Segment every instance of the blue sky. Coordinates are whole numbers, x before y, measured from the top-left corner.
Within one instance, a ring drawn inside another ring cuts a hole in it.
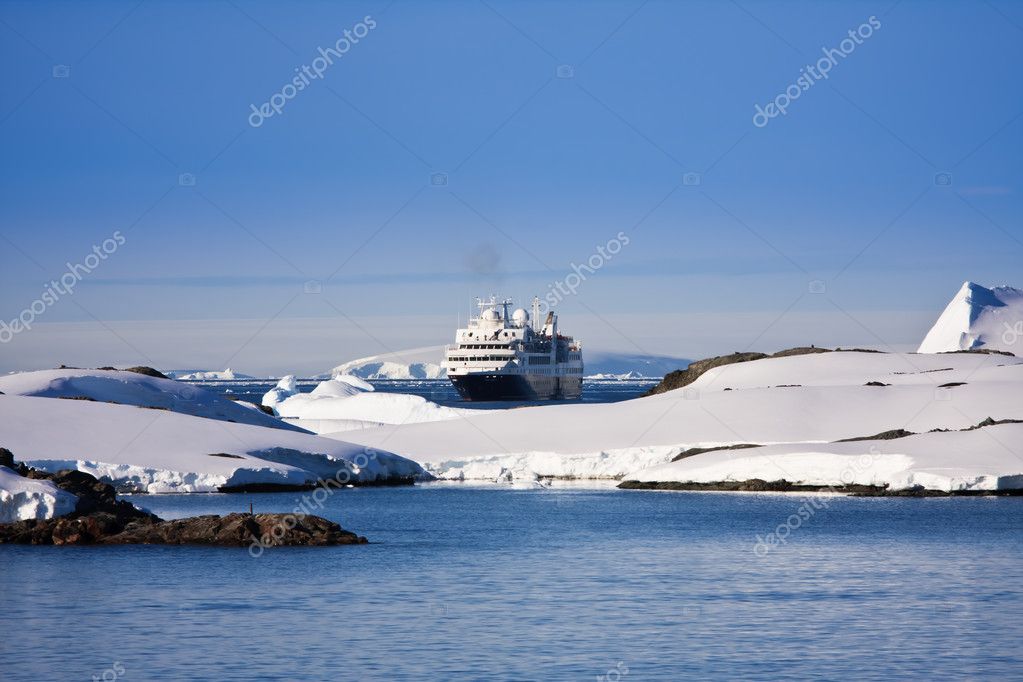
[[[191,365],[231,358],[254,371],[280,372],[301,365],[447,341],[457,315],[477,293],[540,294],[622,231],[630,242],[559,305],[565,328],[575,320],[591,347],[694,356],[803,341],[912,347],[963,281],[1023,285],[1023,231],[1020,226],[1023,137],[1023,6],[1007,2],[349,2],[343,3],[147,2],[5,2],[0,5],[0,250],[0,318],[12,320],[56,278],[117,230],[126,243],[0,351],[0,370],[122,358]],[[753,125],[754,107],[774,100],[811,64],[874,16],[881,26],[765,127]],[[368,15],[377,26],[257,129],[248,115]],[[299,337],[308,320],[323,322],[319,339]],[[253,330],[236,354],[232,325]],[[280,332],[272,344],[258,338],[270,328]],[[320,293],[304,293],[309,280],[320,282]]]

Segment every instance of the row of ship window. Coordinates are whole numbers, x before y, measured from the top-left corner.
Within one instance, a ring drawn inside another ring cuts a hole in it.
[[[515,356],[474,355],[472,356],[451,356],[447,359],[450,362],[495,361],[507,361],[514,360]],[[551,360],[550,356],[527,356],[528,364],[533,365],[551,365]]]
[[[477,357],[449,357],[449,362],[492,361],[497,362],[509,361],[509,358],[497,356],[481,356]],[[550,357],[537,357],[529,359],[532,360],[527,364],[534,365],[550,365]],[[582,374],[582,368],[578,367],[561,368],[561,373],[568,374]]]

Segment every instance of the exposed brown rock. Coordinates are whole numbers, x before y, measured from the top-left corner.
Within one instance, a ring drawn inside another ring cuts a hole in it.
[[[79,501],[74,512],[66,516],[47,520],[29,520],[0,526],[0,543],[71,545],[104,544],[189,544],[238,547],[259,547],[261,553],[265,547],[288,546],[319,546],[366,543],[366,539],[343,529],[338,524],[317,516],[296,514],[231,514],[224,516],[211,515],[166,521],[123,500],[117,500],[115,488],[84,472],[65,470],[53,474],[14,464],[12,453],[0,447],[0,464],[9,456],[13,468],[28,478],[52,481],[56,486],[77,496]]]
[[[827,348],[809,347],[798,347],[780,351],[772,355],[756,352],[736,352],[732,354],[694,361],[685,370],[677,370],[666,375],[659,384],[642,395],[647,396],[662,393],[689,385],[709,370],[721,366],[769,358],[778,358],[821,353],[832,352]]]
[[[733,450],[760,447],[763,447],[758,444],[741,443],[727,446],[723,446],[704,448],[690,448],[683,451],[674,457],[671,461],[676,461],[708,452],[723,450]]]

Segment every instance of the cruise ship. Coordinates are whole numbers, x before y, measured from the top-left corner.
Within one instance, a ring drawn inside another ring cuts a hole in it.
[[[471,401],[506,400],[548,400],[577,399],[581,397],[583,368],[581,344],[571,337],[559,334],[557,314],[549,310],[543,325],[539,325],[539,299],[534,298],[532,316],[522,307],[508,314],[513,300],[475,299],[479,314],[471,315],[466,328],[458,328],[454,345],[446,347],[442,366],[463,399]]]

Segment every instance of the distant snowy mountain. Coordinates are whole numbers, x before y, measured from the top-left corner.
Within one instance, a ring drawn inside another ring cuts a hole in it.
[[[584,367],[587,378],[634,378],[647,377],[660,378],[669,372],[687,367],[691,361],[688,359],[666,356],[634,354],[595,351],[584,351]]]
[[[620,374],[597,374],[587,375],[585,378],[589,380],[594,380],[607,381],[611,380],[620,381],[643,379],[648,378],[634,371]]]
[[[927,335],[918,349],[919,353],[934,353],[975,349],[1001,350],[1019,355],[1023,348],[1023,290],[1005,286],[990,289],[978,284],[967,281],[947,306]]]

